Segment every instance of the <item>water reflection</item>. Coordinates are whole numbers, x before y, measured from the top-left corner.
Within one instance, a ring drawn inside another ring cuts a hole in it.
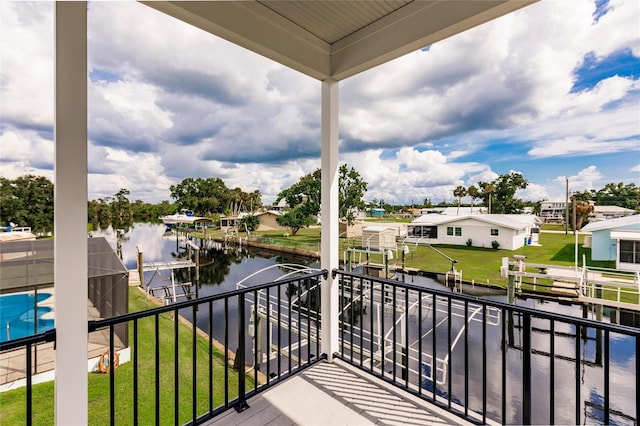
[[[532,395],[532,423],[544,424],[550,423],[551,394],[555,408],[554,423],[573,424],[578,410],[583,424],[600,424],[604,420],[602,407],[605,383],[602,333],[563,323],[552,324],[548,319],[532,318],[531,351],[532,389],[547,389]],[[522,419],[522,359],[524,350],[521,317],[511,314],[483,330],[482,322],[469,322],[468,327],[468,355],[462,343],[451,349],[449,361],[451,374],[446,382],[436,386],[439,394],[450,394],[453,401],[468,399],[467,404],[471,410],[481,412],[485,400],[488,417],[500,423],[520,423]],[[236,284],[257,271],[265,270],[244,283],[248,286],[274,281],[289,272],[270,266],[289,263],[318,267],[308,260],[261,251],[218,250],[212,249],[201,252],[202,265],[197,283],[198,296],[202,297],[236,289]],[[637,382],[628,379],[630,371],[636,378],[636,342],[631,338],[612,333],[608,371],[608,377],[612,392],[622,397],[611,400],[611,424],[635,424]],[[134,224],[121,240],[122,259],[128,269],[136,268],[136,246],[141,246],[146,261],[170,260],[184,252],[182,243],[173,235],[166,235],[163,225]],[[573,316],[596,319],[595,310],[586,309],[581,305],[528,298],[516,299],[516,305]],[[223,307],[217,306],[209,310],[203,308],[197,314],[196,323],[203,331],[212,326],[214,337],[224,339],[224,332],[220,325],[225,324],[225,315],[233,319],[237,312],[237,306],[229,306],[226,312]],[[438,358],[444,359],[449,352],[447,326],[435,330]],[[463,292],[506,303],[506,296],[478,287],[463,286]],[[442,284],[422,276],[410,276],[404,280],[424,287],[443,289]],[[194,268],[176,270],[175,281],[180,282],[196,282]],[[371,312],[360,313],[361,306],[353,306],[353,312],[342,313],[344,318],[361,318],[364,325],[369,324]],[[438,312],[438,322],[448,316],[455,334],[465,326],[464,319]],[[630,316],[605,308],[604,322],[615,321]],[[115,231],[108,229],[103,233],[116,248],[117,239]],[[157,276],[153,285],[167,285],[169,276]],[[180,313],[189,320],[193,319],[193,310],[184,310]],[[229,346],[235,347],[236,334],[231,328]],[[431,353],[431,341],[426,339],[423,353]],[[421,320],[428,330],[433,319],[428,316]],[[507,382],[506,393],[502,394],[502,378]],[[425,381],[422,388],[431,390],[432,383]],[[576,376],[576,358],[580,363],[580,373]],[[507,417],[501,419],[503,400]],[[503,346],[506,346],[505,366],[502,360]],[[464,377],[467,370],[469,375],[466,390]],[[631,315],[631,322],[637,322],[637,315]],[[576,401],[576,387],[580,391]]]

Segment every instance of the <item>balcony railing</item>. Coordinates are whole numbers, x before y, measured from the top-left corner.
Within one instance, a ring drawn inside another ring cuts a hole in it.
[[[335,356],[400,388],[475,423],[527,424],[536,423],[638,423],[640,400],[638,389],[640,334],[638,329],[538,310],[415,285],[339,271],[332,272],[339,283],[339,351]],[[89,332],[106,335],[102,369],[111,374],[97,376],[97,384],[90,380],[89,394],[103,391],[99,402],[89,406],[105,415],[99,423],[158,424],[162,422],[199,424],[232,408],[240,411],[247,408],[247,399],[323,359],[320,353],[320,285],[324,274],[320,272],[89,323]],[[0,352],[25,346],[27,355],[35,343],[56,337],[53,331],[47,334],[0,344]],[[117,332],[126,326],[131,361],[111,369],[119,353],[126,356]],[[32,385],[27,374],[26,424],[32,420]]]
[[[521,307],[447,291],[428,289],[418,286],[339,271],[333,271],[340,281],[340,358],[409,392],[476,423],[531,424],[637,423],[640,414],[639,370],[640,329]]]

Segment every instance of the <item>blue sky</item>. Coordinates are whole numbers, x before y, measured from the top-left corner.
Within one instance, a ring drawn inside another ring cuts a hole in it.
[[[531,182],[519,195],[527,200],[564,199],[565,177],[573,190],[598,189],[610,182],[640,183],[640,5],[635,0],[544,1],[340,82],[340,159],[355,167],[369,184],[368,200],[375,198],[397,203],[420,202],[425,199],[453,201],[453,188],[493,179],[500,174],[518,170]],[[124,188],[131,190],[131,198],[154,202],[169,198],[168,187],[187,177],[221,177],[229,187],[261,191],[264,202],[272,202],[278,193],[320,166],[320,83],[298,73],[134,2],[93,2],[89,4],[89,198],[109,196]],[[53,177],[53,3],[1,2],[0,7],[0,101],[0,175],[11,178],[28,173]]]

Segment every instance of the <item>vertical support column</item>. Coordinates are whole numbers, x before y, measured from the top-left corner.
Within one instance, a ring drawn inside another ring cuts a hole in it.
[[[55,424],[88,424],[87,354],[88,342],[87,306],[88,290],[87,209],[87,2],[55,2],[55,132],[54,189],[54,264],[56,347],[55,356]]]
[[[338,283],[332,276],[331,271],[339,266],[338,239],[338,182],[339,178],[338,167],[338,115],[339,83],[334,80],[323,80],[322,85],[321,130],[321,168],[322,172],[321,193],[321,267],[329,271],[326,282],[322,285],[321,300],[321,330],[322,352],[326,354],[330,362],[334,354],[338,349]]]

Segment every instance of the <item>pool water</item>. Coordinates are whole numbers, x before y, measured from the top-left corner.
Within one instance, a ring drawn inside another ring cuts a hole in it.
[[[28,336],[54,328],[54,320],[41,318],[52,310],[50,307],[42,307],[38,306],[34,311],[34,294],[13,294],[0,296],[0,342],[2,342]],[[51,293],[37,293],[37,304],[51,297]]]

